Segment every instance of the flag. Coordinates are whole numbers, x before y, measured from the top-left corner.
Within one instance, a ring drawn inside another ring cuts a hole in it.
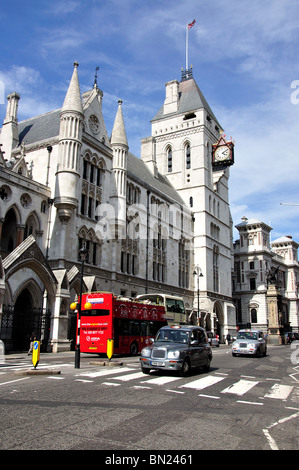
[[[188,29],[191,29],[193,27],[196,22],[195,18],[191,23],[188,24]]]

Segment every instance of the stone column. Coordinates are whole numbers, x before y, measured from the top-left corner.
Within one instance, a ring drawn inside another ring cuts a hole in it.
[[[268,342],[271,344],[282,344],[282,338],[280,334],[279,323],[278,297],[277,287],[273,284],[268,285],[267,295],[268,317]]]

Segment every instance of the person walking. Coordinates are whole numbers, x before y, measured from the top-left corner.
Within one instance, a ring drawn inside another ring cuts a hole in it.
[[[30,337],[30,346],[28,351],[28,355],[32,354],[33,348],[33,344],[35,340],[36,342],[37,336],[36,338],[36,334],[37,333],[33,332]]]

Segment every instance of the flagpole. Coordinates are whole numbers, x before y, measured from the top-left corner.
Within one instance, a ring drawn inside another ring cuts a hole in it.
[[[188,70],[188,32],[189,26],[188,28],[188,24],[187,22],[186,29],[186,70]]]

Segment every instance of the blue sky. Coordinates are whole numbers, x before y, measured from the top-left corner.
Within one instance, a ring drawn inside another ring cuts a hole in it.
[[[98,85],[104,91],[103,111],[107,129],[110,135],[119,99],[123,99],[123,110],[130,149],[135,155],[140,156],[140,140],[151,134],[150,121],[164,102],[166,81],[180,79],[181,67],[185,67],[186,24],[196,19],[195,25],[189,32],[189,65],[193,64],[193,75],[228,137],[232,136],[235,141],[235,164],[230,171],[230,202],[234,225],[238,224],[243,216],[260,219],[273,227],[272,240],[282,235],[291,235],[299,243],[299,206],[283,205],[279,203],[299,204],[298,174],[299,170],[298,138],[299,134],[299,0],[52,0],[2,0],[0,8],[1,38],[0,89],[0,122],[4,119],[7,94],[15,90],[21,94],[18,116],[20,120],[61,107],[73,69],[73,61],[78,60],[81,92],[92,88],[95,69],[98,65]]]

